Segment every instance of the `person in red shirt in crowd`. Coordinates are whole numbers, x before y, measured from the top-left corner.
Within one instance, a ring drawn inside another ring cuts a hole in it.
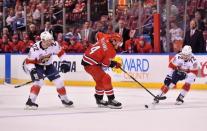
[[[38,34],[35,38],[35,43],[41,40],[40,36]]]
[[[92,76],[96,83],[95,89],[96,91],[94,97],[95,95],[96,102],[99,107],[108,107],[114,109],[118,109],[122,108],[122,104],[119,102],[115,100],[115,97],[112,84],[110,75],[105,72],[102,68],[103,67],[120,68],[121,64],[117,62],[112,60],[116,55],[116,53],[115,49],[122,45],[122,37],[117,33],[115,33],[110,35],[108,34],[100,34],[103,36],[97,36],[102,39],[100,39],[94,44],[85,51],[81,64],[83,65],[86,72]],[[108,96],[108,101],[104,101],[103,99],[104,93]]]
[[[11,53],[12,51],[12,47],[9,45],[11,45],[11,41],[10,43],[9,39],[7,35],[3,35],[2,40],[0,38],[0,52],[5,53]]]
[[[137,53],[137,48],[136,43],[134,39],[135,38],[131,38],[125,42],[125,51],[128,53]]]
[[[151,44],[146,42],[143,37],[141,37],[135,40],[136,43],[137,53],[152,53],[153,50]]]
[[[23,35],[23,40],[18,42],[19,52],[20,53],[28,53],[30,48],[34,43],[33,41],[29,40],[29,36],[27,35]]]
[[[78,43],[76,36],[75,38],[74,36],[70,38],[68,51],[72,53],[82,53],[84,50],[83,46],[79,41]]]
[[[61,33],[59,33],[57,37],[57,41],[62,48],[67,52],[69,48],[68,43],[67,42],[63,40],[63,34]]]
[[[18,53],[19,51],[18,43],[19,39],[18,35],[16,34],[12,36],[12,42],[10,42],[10,46],[12,49],[12,53]]]

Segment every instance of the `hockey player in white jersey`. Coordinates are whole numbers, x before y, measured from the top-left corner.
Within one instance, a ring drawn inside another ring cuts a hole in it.
[[[70,106],[74,103],[68,99],[64,85],[64,83],[59,74],[59,73],[52,63],[52,55],[57,55],[60,59],[62,61],[61,68],[61,72],[65,73],[69,71],[71,69],[70,68],[67,63],[68,62],[64,60],[64,51],[59,45],[56,41],[53,40],[53,36],[48,32],[46,31],[41,33],[40,38],[41,36],[41,41],[35,43],[30,49],[28,56],[25,61],[28,69],[30,73],[33,84],[30,91],[29,97],[26,103],[26,109],[37,109],[38,105],[38,104],[35,103],[36,99],[43,84],[43,80],[42,78],[46,75],[48,79],[53,82],[56,87],[58,94],[58,96],[61,100],[62,104],[66,106]]]
[[[198,72],[198,64],[196,59],[192,52],[191,46],[187,45],[183,47],[181,52],[175,55],[171,60],[169,64],[169,72],[166,77],[164,81],[164,85],[161,88],[161,90],[158,96],[162,96],[167,93],[169,89],[171,89],[175,87],[178,81],[184,80],[185,82],[183,86],[182,85],[182,90],[178,96],[176,100],[176,104],[180,105],[180,104],[184,103],[184,102],[183,98],[185,97],[187,93],[190,89],[191,84],[194,82],[197,76]],[[159,103],[159,100],[155,99],[154,98],[154,103]]]

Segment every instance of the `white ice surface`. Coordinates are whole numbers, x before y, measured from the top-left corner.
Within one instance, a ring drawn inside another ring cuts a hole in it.
[[[94,92],[94,88],[84,87],[68,87],[66,88],[69,98],[74,101],[74,108],[67,108],[63,107],[57,95],[55,87],[51,86],[43,86],[38,97],[37,102],[39,106],[38,110],[24,110],[25,104],[29,94],[30,86],[21,87],[16,89],[11,85],[0,85],[0,131],[207,131],[207,91],[190,91],[190,92],[185,99],[185,104],[179,106],[174,104],[176,98],[179,93],[179,90],[171,90],[167,95],[167,99],[161,102],[160,104],[153,107],[149,104],[152,102],[153,97],[143,89],[114,88],[114,89],[117,100],[123,103],[123,109],[118,109],[98,108],[95,103],[95,100],[93,96]],[[145,109],[144,104],[150,105],[150,109]],[[155,94],[159,91],[157,90],[150,90]]]

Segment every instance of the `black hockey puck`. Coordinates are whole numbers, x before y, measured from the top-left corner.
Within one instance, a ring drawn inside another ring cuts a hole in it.
[[[145,108],[148,108],[148,105],[145,105]]]

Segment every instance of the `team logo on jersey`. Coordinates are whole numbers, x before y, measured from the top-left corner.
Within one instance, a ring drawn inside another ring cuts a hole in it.
[[[39,60],[43,63],[44,63],[48,62],[50,58],[52,55],[50,54],[43,56],[40,55]]]

